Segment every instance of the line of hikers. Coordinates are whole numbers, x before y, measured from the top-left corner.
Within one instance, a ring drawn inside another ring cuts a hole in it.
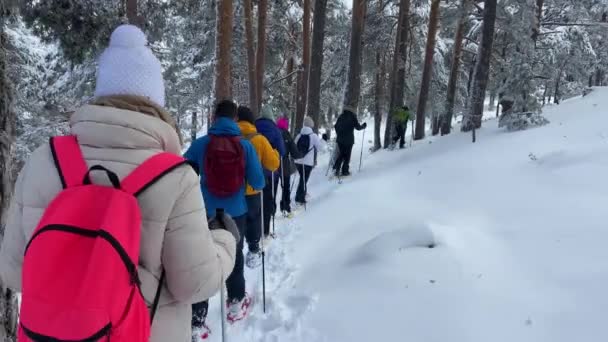
[[[218,103],[207,135],[194,141],[182,157],[182,141],[179,129],[165,107],[165,91],[161,64],[149,48],[144,33],[135,26],[121,25],[112,33],[109,45],[100,57],[94,99],[74,112],[70,119],[70,136],[53,138],[33,152],[19,174],[5,224],[4,238],[0,250],[0,276],[4,284],[22,293],[18,341],[67,340],[164,341],[205,340],[210,334],[206,321],[209,299],[227,284],[227,320],[234,322],[244,318],[253,301],[245,290],[244,266],[259,267],[263,239],[271,235],[270,220],[275,214],[278,184],[282,186],[280,212],[291,213],[291,175],[297,171],[301,178],[294,198],[298,205],[306,204],[306,185],[315,165],[317,152],[323,149],[326,141],[313,132],[314,122],[307,116],[296,139],[290,135],[288,118],[282,117],[275,123],[266,107],[256,121],[251,110],[227,100]],[[340,155],[334,169],[348,175],[355,129],[364,129],[367,124],[359,125],[354,110],[346,108],[336,125]],[[243,254],[244,241],[248,246],[247,257]]]

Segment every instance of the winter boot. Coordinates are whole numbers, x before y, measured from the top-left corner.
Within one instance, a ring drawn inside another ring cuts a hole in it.
[[[259,267],[262,263],[262,255],[260,250],[254,252],[250,251],[247,253],[246,260],[246,266],[251,269],[254,269]]]
[[[207,341],[209,338],[211,334],[211,330],[210,329],[206,324],[207,323],[203,323],[203,325],[199,327],[193,327],[192,330],[192,342],[198,342]]]
[[[228,322],[233,323],[243,320],[248,314],[252,305],[252,298],[246,293],[244,298],[240,301],[235,299],[228,303],[227,307],[228,309],[227,318]]]

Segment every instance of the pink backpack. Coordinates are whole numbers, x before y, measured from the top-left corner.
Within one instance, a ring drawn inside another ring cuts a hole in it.
[[[22,277],[22,298],[18,338],[19,342],[102,341],[125,341],[140,342],[149,341],[151,322],[157,307],[164,274],[161,278],[152,308],[148,308],[141,292],[138,274],[138,263],[140,248],[141,214],[136,197],[165,174],[186,163],[183,158],[167,153],[158,154],[147,160],[121,182],[114,173],[98,164],[88,169],[75,136],[51,138],[53,156],[64,189],[49,204],[25,250]],[[106,172],[114,187],[91,184],[90,173],[96,170]]]

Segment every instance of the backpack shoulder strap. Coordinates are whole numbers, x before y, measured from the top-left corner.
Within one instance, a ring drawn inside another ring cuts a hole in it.
[[[50,138],[50,146],[55,165],[58,171],[64,189],[76,186],[82,185],[84,178],[87,173],[88,169],[76,137],[74,136],[60,136]]]
[[[160,153],[148,159],[125,178],[121,183],[121,187],[124,191],[136,196],[140,194],[164,176],[181,165],[188,164],[187,160],[179,156],[169,153]]]

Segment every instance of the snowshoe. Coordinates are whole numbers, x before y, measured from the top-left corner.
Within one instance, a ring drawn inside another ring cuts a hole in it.
[[[201,327],[193,327],[192,332],[192,342],[200,342],[208,340],[211,334],[211,330],[210,329],[206,324],[205,322]]]
[[[282,214],[283,218],[290,219],[294,217],[294,213],[290,211],[289,212],[287,211],[283,211]]]
[[[236,299],[227,304],[228,313],[227,314],[227,319],[229,323],[233,324],[246,318],[249,313],[253,303],[252,297],[246,293],[244,298],[240,301]]]
[[[262,263],[262,256],[261,251],[257,251],[255,252],[249,251],[246,256],[246,260],[245,263],[248,268],[253,269],[258,268]]]

